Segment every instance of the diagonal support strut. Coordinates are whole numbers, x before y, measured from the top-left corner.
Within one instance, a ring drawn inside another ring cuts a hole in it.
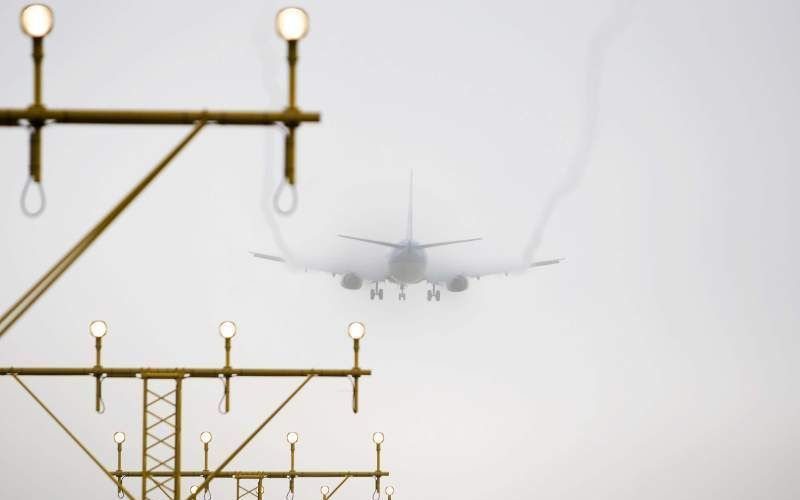
[[[197,134],[206,124],[206,120],[200,119],[182,141],[177,145],[102,219],[54,265],[14,304],[0,318],[0,338],[4,335],[16,322],[83,253],[165,168]]]
[[[12,374],[14,379],[45,411],[87,455],[119,489],[127,496],[129,500],[135,500],[131,493],[124,487],[121,480],[117,480],[113,474],[109,473],[93,454],[86,447],[56,416],[32,391],[29,387],[20,380],[16,375]]]

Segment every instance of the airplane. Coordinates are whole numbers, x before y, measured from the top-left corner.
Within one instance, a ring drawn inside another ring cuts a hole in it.
[[[315,270],[342,276],[340,284],[343,288],[353,290],[361,289],[365,281],[371,282],[370,291],[370,299],[383,300],[384,291],[380,284],[388,281],[399,286],[398,300],[402,301],[406,300],[406,287],[426,281],[430,286],[427,292],[427,301],[440,301],[442,284],[451,292],[461,292],[467,290],[470,278],[479,279],[483,276],[494,274],[509,274],[514,269],[489,269],[470,273],[465,270],[432,269],[428,267],[427,250],[431,248],[477,241],[483,238],[474,238],[428,243],[418,243],[413,236],[413,173],[409,194],[407,227],[405,239],[395,243],[339,234],[340,238],[391,248],[385,264],[373,269],[366,265],[355,262],[339,265],[337,269],[317,269]],[[532,262],[526,267],[534,268],[556,264],[565,260],[560,258]],[[257,252],[250,252],[254,257],[284,263],[285,259],[281,257]]]

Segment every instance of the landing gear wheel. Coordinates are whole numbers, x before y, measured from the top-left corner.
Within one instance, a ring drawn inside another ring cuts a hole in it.
[[[437,290],[435,294],[436,301],[440,301],[441,294],[439,290]]]
[[[427,293],[427,300],[430,301],[432,300],[433,294],[431,290],[428,290]]]
[[[379,300],[383,300],[383,289],[381,289],[377,292]]]
[[[375,299],[375,295],[376,293],[374,289],[371,289],[370,292],[370,299],[373,300]]]

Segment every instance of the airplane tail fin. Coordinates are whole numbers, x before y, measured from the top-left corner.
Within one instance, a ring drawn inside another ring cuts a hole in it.
[[[408,211],[407,222],[407,233],[406,237],[407,241],[413,241],[413,169],[410,174],[409,193]]]

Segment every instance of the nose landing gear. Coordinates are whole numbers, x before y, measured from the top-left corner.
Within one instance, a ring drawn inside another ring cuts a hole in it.
[[[439,292],[441,291],[436,289],[436,284],[432,282],[432,287],[431,289],[427,291],[427,300],[430,301],[435,297],[436,301],[440,301],[441,293]]]
[[[370,299],[373,300],[377,297],[379,300],[383,300],[383,289],[380,288],[378,282],[375,282],[375,287],[370,290]]]
[[[400,290],[400,294],[399,292],[398,299],[401,301],[405,301],[406,299],[405,286],[403,285],[401,285]]]

